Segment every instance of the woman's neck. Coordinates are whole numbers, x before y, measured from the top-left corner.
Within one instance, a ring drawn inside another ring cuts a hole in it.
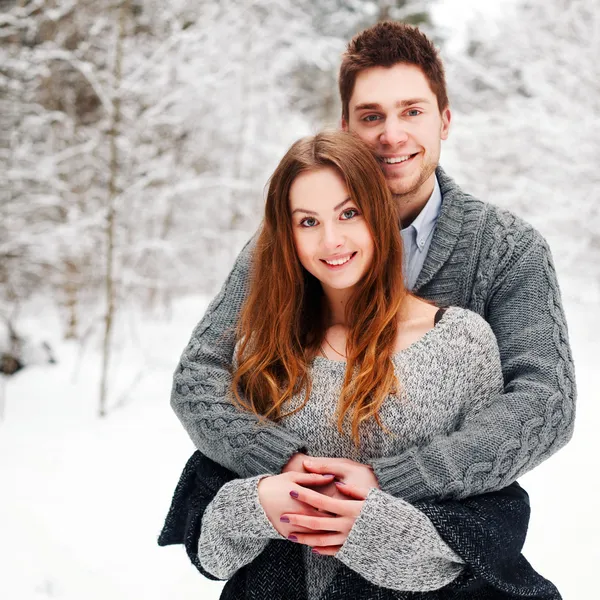
[[[346,309],[347,303],[351,295],[352,289],[335,289],[323,286],[325,304],[328,308],[330,317],[327,324],[328,327],[339,325],[346,326]]]

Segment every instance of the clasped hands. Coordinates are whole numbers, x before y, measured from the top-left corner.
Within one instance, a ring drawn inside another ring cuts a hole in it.
[[[334,458],[316,458],[297,453],[289,461],[280,475],[268,476],[260,481],[258,487],[259,500],[268,518],[278,532],[291,541],[311,546],[315,554],[335,555],[346,540],[350,531],[362,509],[370,488],[380,487],[371,467],[348,459]]]

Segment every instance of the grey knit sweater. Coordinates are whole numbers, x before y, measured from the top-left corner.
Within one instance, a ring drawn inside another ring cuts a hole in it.
[[[563,447],[572,435],[575,411],[575,391],[574,370],[556,276],[547,243],[532,227],[510,213],[466,195],[440,168],[436,171],[442,194],[442,207],[430,248],[413,292],[441,306],[462,306],[482,315],[491,326],[499,346],[505,388],[493,401],[451,436],[437,435],[423,445],[408,447],[399,454],[371,461],[382,489],[410,501],[427,498],[463,497],[504,487]],[[239,256],[227,280],[193,333],[174,375],[171,404],[199,451],[243,477],[280,471],[292,454],[307,446],[307,441],[286,427],[261,427],[253,416],[237,409],[226,397],[230,386],[235,324],[246,295],[253,242],[249,243]]]
[[[282,426],[305,440],[310,455],[344,457],[367,463],[379,458],[395,456],[414,446],[424,446],[436,435],[447,436],[475,417],[503,388],[499,353],[495,338],[488,324],[476,314],[460,308],[450,308],[435,328],[406,349],[394,355],[394,367],[400,383],[399,395],[387,397],[380,410],[380,418],[390,433],[385,433],[373,419],[361,426],[359,447],[352,442],[349,424],[344,435],[339,433],[335,411],[345,373],[345,364],[316,356],[311,365],[312,390],[308,402],[302,409],[282,419]],[[308,597],[317,600],[333,578],[340,561],[376,585],[404,591],[427,591],[441,588],[452,581],[461,571],[462,560],[445,544],[428,518],[410,504],[379,490],[372,489],[344,545],[335,557],[316,557],[306,547],[305,554]],[[199,560],[205,569],[220,578],[228,578],[259,555],[271,538],[282,539],[267,518],[258,500],[257,484],[261,476],[235,480],[223,486],[204,514],[199,549]],[[284,413],[300,406],[305,396],[298,394],[284,407]]]

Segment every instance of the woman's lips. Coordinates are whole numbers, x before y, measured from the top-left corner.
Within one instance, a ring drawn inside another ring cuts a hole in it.
[[[339,270],[343,268],[352,262],[353,258],[356,256],[357,252],[355,252],[345,255],[339,258],[333,259],[327,259],[330,261],[337,261],[345,259],[345,261],[341,264],[332,264],[328,263],[325,259],[319,259],[328,269],[335,270]]]

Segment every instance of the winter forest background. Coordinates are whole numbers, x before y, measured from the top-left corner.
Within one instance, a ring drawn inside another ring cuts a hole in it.
[[[157,549],[155,541],[179,472],[193,447],[168,406],[171,374],[195,323],[224,279],[238,251],[259,225],[265,182],[285,150],[299,136],[339,123],[336,72],[346,42],[356,31],[387,17],[421,25],[436,41],[446,64],[453,118],[452,132],[442,151],[442,165],[469,193],[511,209],[534,224],[550,241],[561,282],[576,360],[579,389],[579,414],[575,437],[566,449],[522,480],[532,495],[533,514],[526,555],[537,568],[559,586],[566,600],[593,597],[599,529],[591,509],[599,491],[592,474],[599,396],[591,377],[600,348],[594,338],[600,289],[600,214],[596,197],[600,179],[600,5],[598,0],[506,0],[490,3],[473,0],[171,0],[0,0],[0,351],[16,352],[26,368],[0,381],[0,596],[9,600],[34,599],[217,598],[221,585],[202,580],[179,548]]]

